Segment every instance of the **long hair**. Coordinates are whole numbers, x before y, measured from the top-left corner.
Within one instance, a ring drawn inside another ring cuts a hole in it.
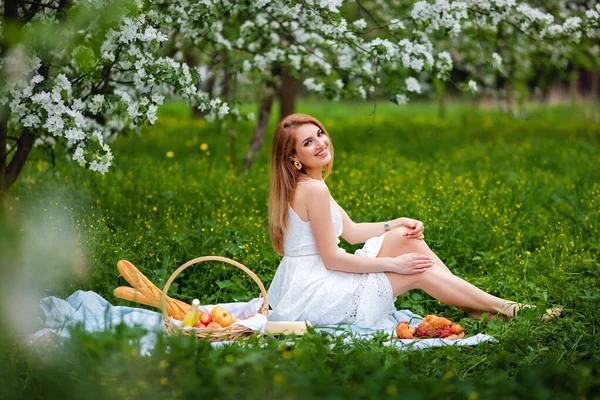
[[[268,209],[269,217],[269,231],[274,249],[279,255],[283,255],[284,251],[283,241],[284,233],[287,229],[288,207],[293,197],[298,180],[304,173],[294,167],[292,157],[295,153],[295,141],[293,133],[299,127],[305,124],[312,124],[317,126],[328,136],[327,132],[320,121],[311,116],[304,114],[295,113],[286,117],[279,123],[274,135],[271,153],[271,177]],[[332,168],[334,151],[333,146],[330,142],[329,151],[332,157],[330,163],[326,165],[324,179],[328,177]]]

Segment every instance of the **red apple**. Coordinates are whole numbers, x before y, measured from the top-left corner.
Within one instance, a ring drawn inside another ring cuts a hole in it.
[[[195,328],[205,328],[207,327],[204,323],[200,322],[199,322],[192,326]]]
[[[202,323],[206,325],[213,321],[213,317],[209,313],[205,312],[203,312],[200,314],[199,321]]]

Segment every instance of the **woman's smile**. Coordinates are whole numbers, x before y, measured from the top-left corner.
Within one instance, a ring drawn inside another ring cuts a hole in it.
[[[329,154],[327,150],[327,146],[325,146],[321,151],[316,154],[317,157],[319,157],[323,158],[327,156]]]

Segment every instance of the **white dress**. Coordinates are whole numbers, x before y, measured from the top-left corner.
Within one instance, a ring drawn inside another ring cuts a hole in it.
[[[329,325],[347,322],[364,328],[388,330],[397,324],[391,314],[395,311],[392,287],[384,273],[366,273],[362,274],[327,270],[317,250],[310,222],[303,221],[289,205],[288,228],[284,235],[284,256],[276,272],[268,291],[268,301],[272,308],[269,320],[280,321],[308,320],[314,325]],[[367,240],[362,249],[356,250],[355,255],[367,257],[376,257],[381,247],[384,235]],[[342,235],[342,214],[335,201],[331,198],[332,222],[337,236]]]

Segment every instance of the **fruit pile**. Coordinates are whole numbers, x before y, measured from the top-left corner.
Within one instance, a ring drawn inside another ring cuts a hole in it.
[[[200,310],[200,303],[198,299],[194,299],[191,306],[185,315],[182,324],[185,327],[191,327],[201,329],[223,329],[241,320],[238,318],[233,318],[231,314],[220,306],[215,306],[211,309],[210,313],[204,312]]]
[[[205,329],[222,329],[229,326],[234,323],[241,320],[238,318],[233,318],[231,314],[220,306],[216,306],[211,309],[210,313],[205,312],[201,312],[197,323],[193,325],[194,328]]]
[[[399,323],[396,328],[396,333],[399,339],[442,338],[453,340],[464,337],[464,328],[458,324],[456,324],[446,318],[440,317],[433,315],[427,315],[422,322],[418,325],[416,329],[409,326],[408,322],[404,321]]]
[[[423,328],[417,328],[414,335],[415,336],[426,338],[444,338],[449,336],[455,333],[450,325],[445,327],[437,328],[432,330]]]

